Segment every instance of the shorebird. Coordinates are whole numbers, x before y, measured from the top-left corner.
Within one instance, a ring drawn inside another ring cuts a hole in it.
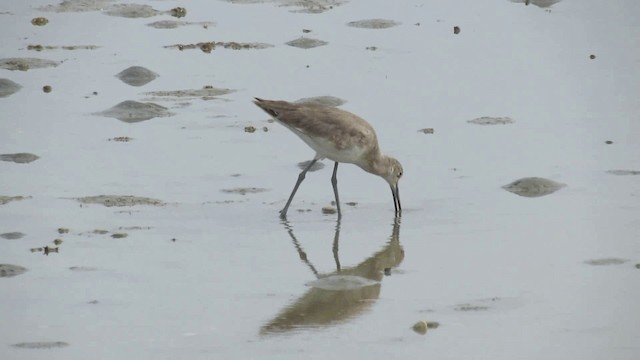
[[[299,175],[297,181],[285,206],[280,212],[281,218],[286,218],[287,211],[296,193],[308,170],[318,161],[326,158],[335,162],[331,181],[334,193],[338,216],[341,217],[340,205],[337,184],[337,171],[339,163],[350,163],[358,166],[369,173],[382,177],[390,186],[393,197],[396,217],[401,214],[401,210],[398,183],[403,174],[403,169],[399,161],[394,158],[382,154],[379,148],[376,134],[372,126],[368,122],[354,114],[337,108],[314,104],[296,103],[255,98],[254,103],[276,120],[294,133],[317,153],[314,157]]]

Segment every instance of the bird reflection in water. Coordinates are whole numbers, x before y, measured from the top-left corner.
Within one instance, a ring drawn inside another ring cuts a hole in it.
[[[310,289],[294,302],[283,309],[280,313],[261,328],[261,334],[283,333],[297,330],[303,328],[314,328],[328,326],[348,321],[358,316],[368,309],[375,301],[379,297],[382,279],[393,267],[397,267],[404,260],[404,251],[400,244],[399,238],[400,226],[400,218],[396,217],[393,222],[391,236],[384,248],[369,257],[354,267],[342,268],[339,259],[340,218],[336,223],[334,239],[332,248],[337,271],[327,274],[320,274],[310,260],[300,244],[294,233],[294,229],[286,219],[282,222],[288,233],[300,258],[318,279]]]

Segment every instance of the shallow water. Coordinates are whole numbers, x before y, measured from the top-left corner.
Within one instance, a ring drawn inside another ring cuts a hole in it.
[[[168,13],[175,4],[162,1],[139,1],[160,13],[147,19],[109,16],[99,10],[120,2],[96,1],[84,9],[42,1],[6,3],[0,13],[2,78],[20,85],[20,90],[0,99],[0,154],[35,154],[40,158],[31,162],[0,161],[0,234],[22,233],[0,237],[0,264],[24,267],[27,271],[0,280],[0,359],[246,358],[309,359],[343,358],[636,359],[640,356],[638,312],[640,247],[640,146],[638,49],[640,4],[632,0],[606,1],[514,2],[508,0],[439,2],[323,1],[301,7],[290,1],[192,1],[185,4],[189,26],[158,29],[147,24],[174,19]],[[338,177],[343,219],[321,210],[332,204],[331,164],[308,174],[291,206],[287,223],[277,217],[300,171],[298,164],[314,157],[305,144],[250,103],[253,96],[291,100],[329,95],[341,101],[339,106],[368,119],[377,130],[381,150],[401,160],[405,174],[400,184],[404,213],[397,222],[386,182],[349,165],[340,166]],[[126,101],[151,102],[173,114],[131,123],[96,114]],[[567,186],[545,196],[527,199],[501,187],[521,178],[544,178]],[[315,288],[307,285],[331,275],[357,276],[376,283],[349,289]],[[141,87],[129,86],[113,76],[132,66],[150,68],[159,77]],[[367,19],[393,20],[393,28],[355,28],[346,24]],[[327,45],[305,49],[286,45],[299,37],[321,40]],[[411,328],[419,321],[440,323],[421,336]],[[210,53],[179,47],[175,44],[211,44]],[[512,119],[509,123],[478,125],[468,121],[483,119]],[[38,16],[49,20],[43,27],[30,24]]]

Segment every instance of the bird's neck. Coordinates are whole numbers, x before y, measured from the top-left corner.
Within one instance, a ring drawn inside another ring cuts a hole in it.
[[[366,167],[361,167],[366,171],[373,174],[384,177],[387,175],[389,161],[387,156],[383,155],[379,152],[376,153],[369,158],[367,162]]]

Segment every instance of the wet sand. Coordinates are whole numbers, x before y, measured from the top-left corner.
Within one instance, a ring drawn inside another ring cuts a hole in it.
[[[0,12],[0,33],[3,40],[0,73],[0,359],[172,358],[181,359],[239,358],[308,359],[342,358],[633,359],[640,357],[638,314],[640,251],[640,152],[638,47],[640,6],[637,2],[500,0],[490,2],[286,1],[195,1],[177,5],[159,0],[126,4],[107,0],[10,2]],[[332,162],[326,161],[308,173],[284,222],[278,216],[301,169],[315,155],[305,144],[250,103],[254,96],[339,106],[365,118],[375,127],[382,150],[403,162],[402,219],[395,219],[387,184],[354,166],[341,164],[339,180],[343,217],[338,223],[330,182]]]

